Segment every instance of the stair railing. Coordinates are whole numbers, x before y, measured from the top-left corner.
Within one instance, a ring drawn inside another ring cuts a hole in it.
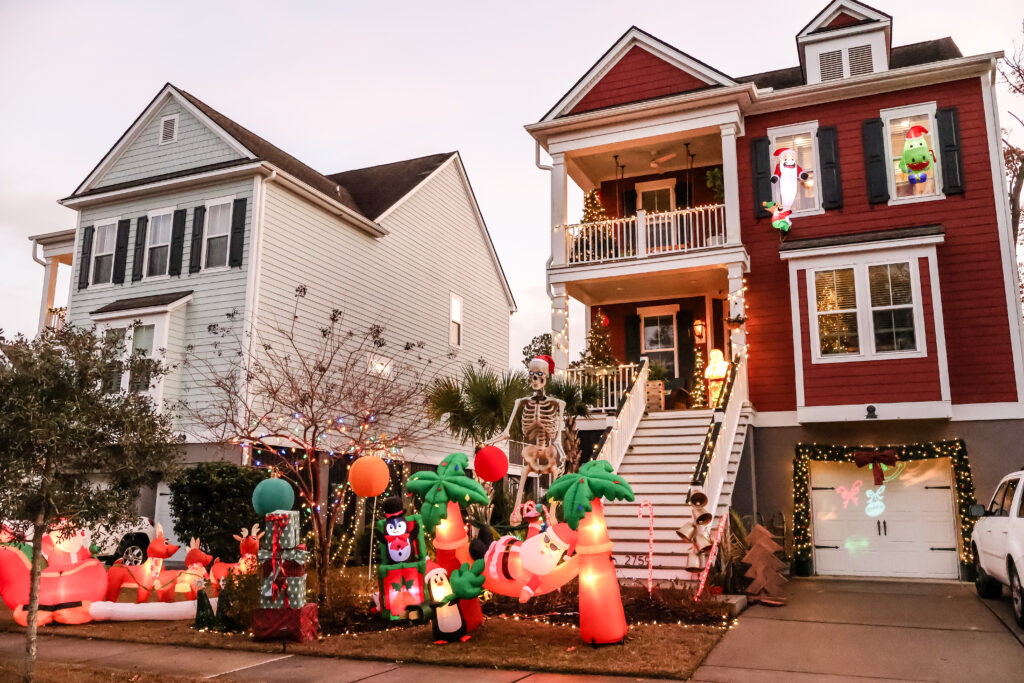
[[[620,397],[613,418],[613,424],[606,428],[599,441],[595,453],[595,459],[607,460],[616,471],[623,459],[646,409],[646,385],[649,372],[649,363],[647,358],[642,358],[636,372]]]
[[[686,499],[694,490],[702,490],[708,499],[707,508],[714,514],[726,477],[730,453],[734,443],[744,403],[747,399],[747,379],[745,369],[745,357],[739,356],[732,362],[722,390],[714,406],[714,410],[690,484],[690,489]]]

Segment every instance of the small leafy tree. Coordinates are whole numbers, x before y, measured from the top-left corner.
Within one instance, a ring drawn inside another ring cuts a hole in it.
[[[32,680],[34,671],[40,577],[44,562],[41,546],[44,534],[58,526],[66,533],[87,526],[115,527],[130,522],[136,513],[135,504],[141,486],[152,485],[175,469],[180,453],[180,437],[173,432],[169,418],[159,412],[147,392],[107,392],[124,373],[148,387],[159,381],[167,368],[140,353],[125,357],[123,344],[114,335],[99,336],[92,331],[68,326],[45,330],[36,338],[0,336],[0,516],[29,522],[33,530],[31,576],[25,659],[25,680]]]
[[[529,344],[523,347],[523,363],[524,367],[528,367],[530,361],[539,356],[552,354],[552,337],[550,333],[543,333],[534,337]]]
[[[401,458],[402,450],[437,432],[424,409],[425,390],[437,365],[426,355],[424,342],[408,341],[393,345],[381,323],[349,328],[340,309],[332,309],[321,318],[312,311],[321,306],[320,301],[303,306],[308,287],[299,284],[295,291],[295,304],[288,323],[265,318],[254,322],[250,330],[213,356],[192,351],[187,358],[193,385],[202,389],[202,398],[184,403],[182,407],[197,435],[207,442],[241,444],[251,455],[253,463],[275,470],[295,486],[301,506],[309,512],[312,528],[314,561],[318,575],[318,605],[327,604],[334,531],[346,507],[348,490],[339,485],[332,491],[329,484],[332,465],[362,457]],[[235,332],[228,327],[213,333],[229,339]]]
[[[577,423],[578,418],[587,418],[591,413],[591,409],[600,401],[602,389],[599,384],[587,381],[581,384],[554,376],[549,381],[546,388],[548,394],[565,402],[563,438],[563,449],[566,456],[565,473],[573,473],[579,471],[581,456],[581,443]]]
[[[170,506],[175,522],[175,529],[180,539],[199,538],[211,554],[228,561],[239,555],[238,542],[233,537],[241,528],[249,529],[255,524],[264,522],[255,512],[252,505],[252,493],[257,484],[269,476],[266,470],[238,465],[228,462],[211,462],[184,469],[170,484]]]

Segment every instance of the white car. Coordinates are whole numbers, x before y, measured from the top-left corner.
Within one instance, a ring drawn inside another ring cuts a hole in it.
[[[1014,615],[1018,625],[1024,627],[1024,590],[1021,577],[1024,572],[1024,470],[1008,474],[999,484],[987,508],[977,503],[971,507],[971,515],[977,519],[972,536],[976,590],[982,598],[1000,598],[1003,584],[1010,587]]]
[[[156,535],[153,521],[144,517],[137,517],[133,524],[112,531],[98,530],[91,531],[88,542],[94,544],[98,549],[96,556],[104,560],[112,562],[121,559],[128,565],[138,565],[146,560],[146,552],[150,542]],[[32,544],[33,530],[30,522],[4,521],[0,527],[0,543],[14,541]]]

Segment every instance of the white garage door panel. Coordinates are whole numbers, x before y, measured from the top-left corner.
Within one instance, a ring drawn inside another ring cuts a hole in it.
[[[959,573],[956,530],[953,506],[951,465],[948,458],[898,463],[885,471],[885,483],[875,486],[871,470],[848,463],[811,462],[811,504],[815,566],[818,574],[938,578],[957,578]]]

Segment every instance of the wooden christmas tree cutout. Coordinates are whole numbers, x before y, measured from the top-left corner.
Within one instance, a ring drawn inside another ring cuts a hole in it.
[[[752,600],[759,600],[768,604],[783,604],[786,579],[779,573],[787,565],[774,554],[782,550],[781,546],[775,542],[770,532],[762,525],[756,524],[746,538],[751,548],[743,558],[743,562],[750,565],[744,576],[752,580],[746,591]]]

